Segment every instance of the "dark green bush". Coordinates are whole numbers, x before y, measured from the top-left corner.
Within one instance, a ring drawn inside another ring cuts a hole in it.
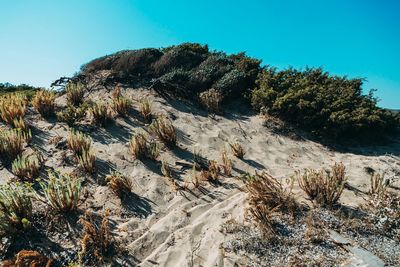
[[[318,136],[331,138],[350,137],[356,137],[361,138],[375,136],[385,133],[398,127],[399,118],[392,113],[376,106],[377,99],[373,97],[372,91],[369,95],[362,95],[362,79],[348,79],[344,77],[333,76],[319,68],[314,69],[308,68],[304,71],[290,69],[278,72],[275,68],[267,68],[258,76],[257,86],[252,93],[252,104],[256,109],[265,108],[269,114],[278,116],[287,121],[297,126],[310,131]]]

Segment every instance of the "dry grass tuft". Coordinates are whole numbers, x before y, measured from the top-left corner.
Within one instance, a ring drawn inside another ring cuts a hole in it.
[[[83,102],[84,92],[85,94],[84,86],[82,83],[78,82],[70,82],[66,85],[65,89],[67,97],[67,100],[69,104],[74,106],[78,106]]]
[[[139,133],[132,136],[130,141],[129,144],[129,149],[136,159],[142,159],[147,158],[155,160],[157,159],[160,153],[159,147],[157,143],[153,140],[149,140],[149,139],[146,135],[142,133]]]
[[[112,105],[113,109],[117,114],[121,116],[125,116],[128,115],[132,104],[132,102],[121,94],[121,92],[119,88],[116,88],[112,93]]]
[[[206,91],[199,94],[200,103],[210,112],[217,113],[221,112],[220,111],[220,107],[223,99],[222,95],[218,90],[214,89],[210,89]]]
[[[171,120],[169,118],[162,116],[160,116],[155,119],[154,119],[152,123],[149,127],[150,132],[151,132],[159,137],[166,145],[171,146],[175,146],[176,144],[177,137],[176,135],[176,131],[173,125]]]
[[[232,161],[228,156],[226,150],[223,150],[221,154],[222,163],[221,167],[222,166],[224,173],[227,176],[231,176],[232,174]]]
[[[178,191],[180,188],[180,187],[174,179],[173,176],[173,172],[171,167],[166,161],[162,161],[161,166],[161,171],[163,175],[167,178],[168,183],[174,192]]]
[[[25,144],[31,140],[31,132],[26,133],[18,129],[0,129],[0,157],[13,161],[17,156],[22,154]]]
[[[108,218],[111,212],[107,209],[104,213],[100,224],[98,224],[94,218],[87,211],[85,216],[80,218],[79,222],[83,225],[84,231],[81,243],[81,250],[79,253],[79,262],[85,266],[93,266],[96,264],[103,264],[108,256],[112,256],[112,253],[114,249],[114,243],[109,226]]]
[[[12,172],[18,177],[23,180],[32,181],[39,176],[39,174],[41,166],[41,161],[37,155],[33,154],[31,155],[26,156],[28,155],[17,156],[17,157],[12,163]]]
[[[298,171],[297,174],[297,179],[300,187],[308,196],[312,200],[325,207],[330,207],[337,203],[344,189],[346,181],[345,170],[345,166],[341,163],[336,163],[332,166],[331,171],[318,170],[320,171],[312,170],[306,170],[302,176]]]
[[[62,111],[57,113],[56,115],[58,120],[66,123],[70,126],[71,126],[78,122],[84,118],[85,118],[87,110],[88,110],[88,105],[86,102],[84,103],[78,107],[76,107],[70,104]]]
[[[139,111],[145,122],[150,122],[152,118],[152,109],[150,100],[148,98],[144,98],[139,101]]]
[[[129,179],[129,178],[116,171],[114,171],[107,175],[106,178],[107,184],[117,196],[122,197],[132,192],[132,183]]]
[[[385,184],[384,174],[374,173],[371,174],[370,183],[370,188],[369,193],[372,195],[376,195],[381,196],[385,195],[387,187],[386,182]]]
[[[51,91],[45,90],[38,90],[32,100],[32,104],[33,106],[42,117],[48,117],[53,114],[54,114],[55,106],[55,93]]]
[[[243,158],[245,154],[244,148],[243,148],[241,144],[236,142],[237,143],[229,143],[229,145],[231,148],[232,152],[237,158],[242,159],[243,159]]]
[[[92,116],[94,123],[103,127],[113,120],[113,116],[112,113],[107,104],[99,102],[100,103],[98,103],[94,102],[89,109],[89,111]]]
[[[209,162],[208,171],[210,175],[209,180],[215,182],[219,180],[220,172],[220,168],[215,160],[210,160]]]
[[[76,130],[70,130],[68,134],[67,139],[68,148],[72,150],[76,156],[83,155],[84,151],[89,151],[91,148],[91,138],[85,134],[79,131],[75,131]]]
[[[27,102],[26,97],[25,97],[21,94],[8,94],[10,95],[5,95],[0,98],[0,116],[1,120],[9,125],[14,127],[14,121],[22,119],[25,116],[27,108]]]
[[[6,267],[39,267],[49,267],[53,266],[53,260],[43,255],[36,251],[30,250],[22,250],[16,254],[12,260],[8,260],[1,262],[1,266]]]
[[[258,173],[256,171],[255,175],[248,175],[246,187],[248,192],[248,205],[249,203],[248,212],[263,232],[267,234],[274,233],[272,215],[278,211],[290,213],[293,216],[298,206],[292,194],[293,180],[286,189],[282,183],[267,173],[266,172]]]
[[[44,196],[48,204],[51,208],[57,212],[64,213],[70,212],[76,210],[78,205],[79,199],[81,192],[81,180],[75,177],[68,175],[61,175],[60,173],[52,171],[53,172],[49,172],[49,180],[46,182],[40,182],[41,188],[42,186]],[[41,198],[39,195],[38,197],[40,200]]]
[[[22,184],[16,183],[17,184],[0,185],[0,237],[12,235],[31,226],[32,212],[32,203],[30,191],[30,188]]]
[[[90,150],[83,150],[81,154],[77,155],[76,155],[78,162],[79,166],[84,170],[89,173],[94,173],[96,169],[96,157],[95,153],[93,149],[88,149]]]

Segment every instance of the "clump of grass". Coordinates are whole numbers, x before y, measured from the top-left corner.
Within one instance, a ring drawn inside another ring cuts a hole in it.
[[[345,184],[347,179],[345,175],[345,166],[341,163],[336,163],[332,166],[331,171],[318,170],[306,170],[304,174],[297,173],[299,186],[308,196],[312,200],[325,207],[330,207],[337,203],[344,189]]]
[[[108,106],[107,104],[99,102],[100,103],[95,103],[97,102],[93,103],[89,109],[89,111],[92,116],[95,123],[96,124],[104,127],[105,126],[111,121],[112,121],[113,117],[111,111]]]
[[[96,169],[96,157],[95,153],[93,149],[88,149],[90,150],[83,150],[81,154],[75,156],[77,156],[79,166],[84,170],[89,173],[94,173],[94,172]]]
[[[385,174],[373,173],[372,172],[370,179],[370,188],[369,192],[371,195],[375,195],[382,196],[386,193],[387,186],[385,182],[384,175]]]
[[[246,187],[248,192],[248,203],[249,205],[247,210],[256,223],[265,234],[275,233],[272,215],[278,211],[289,213],[293,215],[298,206],[292,194],[293,180],[286,189],[282,183],[266,172],[258,173],[256,171],[255,175],[248,175]]]
[[[121,89],[117,88],[113,90],[112,99],[113,103],[112,105],[113,109],[117,114],[121,116],[125,116],[129,114],[129,111],[131,107],[132,103],[130,100],[122,95],[120,90]]]
[[[40,90],[35,93],[35,95],[32,100],[32,104],[33,106],[42,117],[48,117],[54,114],[55,106],[55,93],[51,91],[47,90]]]
[[[232,152],[237,158],[242,159],[243,159],[244,155],[245,155],[245,151],[241,144],[237,142],[233,143],[229,143],[229,145],[231,148]]]
[[[12,163],[12,172],[18,177],[23,180],[33,181],[33,180],[39,176],[40,169],[41,167],[41,163],[39,157],[35,154],[31,155],[27,155],[17,156],[17,157]]]
[[[152,123],[149,127],[150,132],[151,132],[159,137],[166,145],[171,146],[175,146],[176,144],[177,137],[176,135],[176,131],[173,125],[171,120],[169,118],[162,116],[160,116],[155,119],[154,119]]]
[[[227,176],[231,176],[232,174],[232,161],[228,156],[226,150],[223,150],[221,154],[222,163],[221,167],[222,166],[224,173]]]
[[[146,158],[153,159],[153,160],[157,159],[160,153],[159,147],[157,143],[153,140],[149,140],[149,139],[145,134],[139,133],[132,136],[130,141],[129,144],[129,149],[136,159],[142,159]]]
[[[165,178],[166,176],[167,180],[167,181],[170,186],[174,192],[178,191],[180,188],[180,187],[176,181],[174,180],[173,176],[173,172],[171,166],[166,161],[162,161],[161,164],[161,171]]]
[[[48,182],[39,182],[43,190],[44,196],[48,204],[55,211],[61,213],[67,213],[76,210],[78,206],[79,199],[81,192],[81,180],[75,177],[68,175],[62,175],[58,172],[51,171],[53,172],[49,172],[49,178]]]
[[[29,187],[18,183],[15,184],[3,185],[0,186],[0,235],[1,237],[15,234],[20,231],[28,228],[31,226],[32,214],[32,203],[30,191]]]
[[[75,155],[79,156],[88,151],[91,149],[91,141],[90,137],[83,133],[72,129],[73,130],[70,130],[68,134],[67,139],[68,148],[72,150],[73,151]]]
[[[1,262],[1,266],[6,267],[17,267],[21,266],[38,267],[43,266],[48,267],[52,266],[53,262],[53,260],[43,255],[36,251],[30,250],[21,250],[15,255],[13,259]]]
[[[221,92],[213,88],[203,92],[199,95],[200,102],[209,112],[218,113],[219,113],[221,109],[220,108],[223,98]]]
[[[29,142],[31,138],[31,135],[30,130],[27,134],[19,129],[8,129],[4,130],[0,129],[0,156],[3,158],[10,160],[14,160],[17,156],[22,154],[25,144],[25,143]]]
[[[1,120],[9,125],[14,127],[14,121],[17,119],[22,119],[25,115],[27,109],[26,102],[26,97],[20,94],[10,94],[8,95],[2,96],[0,99],[0,116]]]
[[[103,215],[103,217],[100,224],[87,212],[84,217],[81,217],[79,221],[84,227],[84,231],[83,236],[81,242],[81,250],[79,253],[79,259],[80,263],[86,266],[92,266],[96,264],[103,264],[107,257],[112,255],[114,251],[114,244],[110,229],[108,222],[108,218],[110,214],[110,210],[106,210]]]
[[[107,184],[117,196],[122,197],[132,192],[132,183],[129,179],[129,178],[116,171],[114,171],[107,175],[106,178]]]
[[[214,182],[219,180],[220,170],[220,168],[215,160],[210,160],[209,163],[208,170],[210,174],[210,178],[212,182],[213,180]]]
[[[57,113],[57,119],[62,122],[64,122],[71,126],[78,122],[84,118],[85,118],[87,110],[88,110],[88,105],[86,102],[84,103],[78,107],[76,107],[70,104],[62,111]]]
[[[145,122],[150,122],[152,118],[152,106],[150,101],[148,98],[144,98],[139,101],[139,112],[143,118]]]
[[[12,124],[12,126],[16,129],[20,129],[21,131],[28,132],[29,130],[28,126],[24,118],[20,117],[16,117],[18,118],[15,118]]]
[[[84,93],[85,93],[83,84],[79,82],[70,82],[66,85],[65,89],[67,97],[67,100],[69,104],[75,106],[79,106],[83,101]]]

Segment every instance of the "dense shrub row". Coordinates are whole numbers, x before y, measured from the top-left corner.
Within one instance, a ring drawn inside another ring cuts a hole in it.
[[[38,90],[41,88],[34,87],[26,84],[14,85],[10,83],[0,83],[0,95],[2,95],[10,93],[18,92],[27,96],[30,98],[31,97],[36,93],[34,92]]]

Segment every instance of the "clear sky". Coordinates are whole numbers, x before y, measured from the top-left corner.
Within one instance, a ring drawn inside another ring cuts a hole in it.
[[[334,74],[367,78],[365,89],[378,88],[377,96],[381,99],[379,104],[384,107],[400,109],[400,1],[392,0],[333,0],[329,1],[307,0],[277,0],[273,1],[239,0],[222,1],[214,0],[191,1],[187,0],[164,1],[148,0],[0,0],[0,82],[26,83],[38,86],[47,86],[58,77],[72,75],[83,64],[94,58],[125,49],[133,49],[147,47],[161,47],[188,41],[209,44],[211,49],[222,50],[231,53],[246,51],[251,56],[262,59],[263,63],[283,68],[290,66],[301,68],[306,66],[321,67]]]

